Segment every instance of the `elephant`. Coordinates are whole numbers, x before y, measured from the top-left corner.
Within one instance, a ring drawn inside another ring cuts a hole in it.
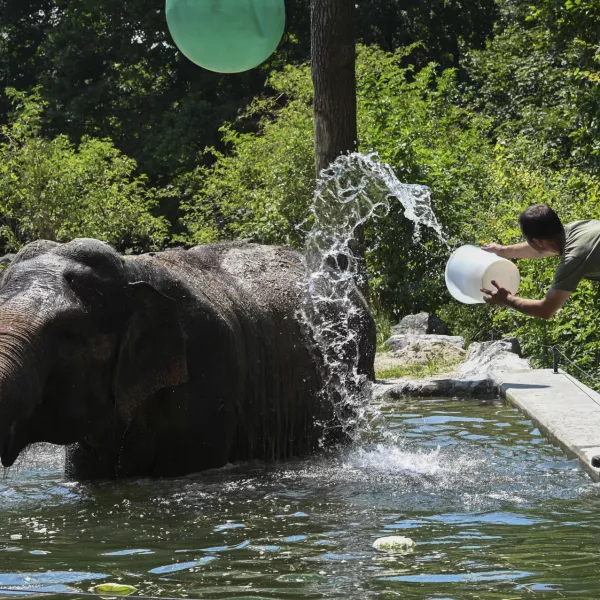
[[[286,248],[249,243],[221,243],[135,255],[121,255],[104,242],[84,238],[65,243],[38,241],[26,245],[0,274],[0,455],[3,466],[10,467],[29,444],[45,442],[66,446],[68,477],[78,480],[109,479],[138,476],[173,477],[253,459],[268,461],[303,456],[316,451],[324,444],[340,441],[345,437],[333,403],[323,395],[323,355],[300,315],[306,271],[303,255]],[[359,337],[358,371],[368,379],[374,379],[375,327],[365,298],[356,290],[355,301]]]

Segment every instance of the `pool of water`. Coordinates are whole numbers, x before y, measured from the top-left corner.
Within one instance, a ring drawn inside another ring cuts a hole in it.
[[[305,460],[277,465],[242,465],[180,479],[91,484],[67,483],[62,474],[62,452],[41,446],[0,481],[0,586],[36,588],[57,591],[84,591],[101,582],[119,582],[135,586],[139,594],[206,599],[259,599],[380,598],[427,599],[600,598],[598,562],[600,555],[600,490],[534,428],[519,412],[496,401],[407,400],[381,405],[380,426],[357,447]],[[418,542],[414,552],[404,555],[384,555],[371,548],[375,539],[386,535],[406,535]]]

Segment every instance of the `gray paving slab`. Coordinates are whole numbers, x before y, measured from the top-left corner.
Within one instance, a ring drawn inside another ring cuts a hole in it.
[[[515,372],[495,372],[493,378],[502,396],[509,402],[522,410],[549,439],[561,447],[567,455],[578,459],[581,466],[594,481],[600,481],[600,470],[591,465],[592,457],[600,454],[600,395],[563,371],[555,375],[552,370],[541,369]]]

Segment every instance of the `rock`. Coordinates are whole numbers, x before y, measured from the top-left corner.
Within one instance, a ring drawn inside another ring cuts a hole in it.
[[[377,353],[375,359],[375,363],[374,365],[376,374],[382,372],[398,367],[404,366],[404,363],[400,360],[396,358],[389,353]]]
[[[427,365],[433,362],[440,362],[452,365],[462,361],[466,358],[467,354],[465,350],[457,344],[438,339],[431,340],[427,339],[423,340],[410,341],[406,346],[399,350],[392,352],[392,356],[402,364],[409,365]],[[439,337],[437,336],[426,336],[429,337]]]
[[[521,350],[519,342],[516,338],[506,338],[508,339],[490,342],[472,343],[467,354],[467,359],[460,367],[458,371],[458,375],[463,378],[468,377],[489,378],[493,371],[513,371],[528,370],[532,369],[531,363],[525,359],[521,358]]]
[[[449,335],[449,330],[448,325],[443,321],[437,317],[424,312],[404,317],[399,324],[392,328],[393,335],[408,334],[406,333],[427,335],[431,334],[444,335]]]
[[[475,396],[479,397],[497,394],[497,389],[493,379],[493,373],[497,371],[520,371],[533,369],[527,360],[520,357],[520,347],[515,337],[500,341],[471,344],[466,361],[458,367],[457,371],[452,375],[436,376],[417,380],[405,379],[380,381],[374,386],[373,393],[374,398],[390,398],[394,399],[406,396],[425,396],[429,397],[460,396]]]
[[[431,335],[406,333],[393,335],[384,343],[393,353],[403,349],[413,342],[431,342],[438,341],[453,344],[460,348],[464,348],[465,342],[463,337],[459,336]]]
[[[493,383],[490,379],[461,379],[449,377],[435,376],[423,379],[410,379],[406,378],[395,380],[379,380],[373,387],[373,398],[378,399],[398,399],[410,396],[415,397],[473,397],[482,398],[495,396],[497,392]]]
[[[377,539],[373,544],[373,547],[378,551],[394,553],[403,553],[412,550],[417,544],[410,538],[399,536],[388,536]]]
[[[518,339],[513,337],[514,338],[506,338],[502,340],[482,342],[473,342],[469,347],[468,360],[473,360],[482,355],[489,352],[492,348],[495,348],[494,352],[498,352],[501,348],[504,351],[516,354],[520,357],[522,357],[522,351]]]

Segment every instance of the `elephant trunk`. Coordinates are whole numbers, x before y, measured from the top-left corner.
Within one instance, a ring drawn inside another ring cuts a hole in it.
[[[44,376],[41,357],[40,336],[41,324],[39,316],[23,310],[11,310],[4,307],[0,312],[0,452],[2,463],[5,467],[11,466],[21,451],[28,443],[27,422],[37,405],[41,401]]]

